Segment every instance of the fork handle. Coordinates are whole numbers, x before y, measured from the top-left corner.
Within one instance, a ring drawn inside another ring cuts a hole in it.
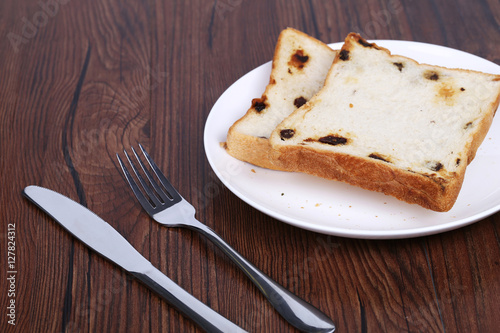
[[[305,332],[335,332],[335,326],[331,319],[318,309],[292,293],[279,284],[257,268],[229,245],[211,229],[197,220],[193,217],[195,223],[188,225],[188,228],[199,232],[208,238],[224,252],[250,279],[265,296],[277,311],[292,325],[298,329]]]

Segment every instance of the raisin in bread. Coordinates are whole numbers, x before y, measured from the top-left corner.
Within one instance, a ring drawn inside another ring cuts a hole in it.
[[[327,76],[324,87],[306,105],[290,114],[272,133],[270,142],[279,154],[279,158],[284,168],[349,183],[370,190],[379,191],[410,203],[415,203],[434,211],[448,211],[453,205],[461,188],[467,166],[473,159],[490,126],[499,103],[500,93],[500,76],[467,70],[452,69],[422,64],[408,58],[391,54],[388,50],[366,41],[356,34],[349,34]]]
[[[231,126],[227,134],[226,147],[228,153],[234,157],[261,167],[283,170],[276,163],[268,138],[276,126],[287,116],[310,99],[323,85],[326,76],[337,53],[325,44],[295,29],[289,28],[282,31],[278,39],[273,58],[270,80],[261,98],[254,99],[250,108],[245,115]]]

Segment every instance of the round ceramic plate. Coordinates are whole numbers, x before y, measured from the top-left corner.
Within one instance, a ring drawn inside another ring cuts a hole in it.
[[[268,62],[243,76],[226,90],[213,107],[206,121],[204,139],[207,158],[216,175],[228,189],[251,206],[277,219],[294,226],[322,233],[346,237],[381,239],[414,237],[434,234],[458,228],[478,221],[500,210],[500,118],[494,121],[474,160],[468,167],[462,189],[455,205],[448,213],[435,212],[399,201],[383,194],[365,190],[339,182],[327,180],[303,174],[268,170],[238,160],[228,155],[221,145],[225,141],[228,128],[247,111],[253,98],[261,97],[269,80],[272,62]],[[376,40],[378,45],[388,48],[392,53],[410,57],[422,63],[457,68],[471,69],[500,75],[500,66],[471,54],[441,46],[404,41]],[[329,44],[333,49],[339,49],[343,43]]]

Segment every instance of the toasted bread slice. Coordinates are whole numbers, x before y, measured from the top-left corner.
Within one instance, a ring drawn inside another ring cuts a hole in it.
[[[414,203],[435,211],[449,211],[454,204],[461,188],[467,166],[473,159],[491,124],[500,101],[500,76],[467,70],[446,68],[421,64],[409,58],[393,55],[386,49],[366,41],[357,34],[349,34],[327,76],[324,87],[306,105],[295,111],[276,127],[269,140],[279,154],[279,160],[284,169],[298,171],[330,179],[340,180],[370,190],[379,191],[410,203]]]
[[[226,142],[227,152],[234,157],[261,167],[283,170],[277,163],[271,150],[268,138],[275,127],[287,116],[310,99],[323,85],[326,76],[337,53],[320,41],[292,28],[282,30],[278,39],[273,58],[270,80],[261,98],[254,99],[250,108],[245,115],[231,126],[228,132]]]

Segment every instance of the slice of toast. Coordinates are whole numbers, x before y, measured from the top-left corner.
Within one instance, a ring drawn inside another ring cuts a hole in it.
[[[291,28],[287,28],[280,33],[273,58],[270,80],[261,98],[254,99],[250,108],[243,117],[234,123],[230,128],[227,135],[226,146],[227,152],[234,157],[261,167],[283,170],[276,162],[268,140],[271,133],[278,124],[291,113],[310,99],[323,85],[326,76],[337,53],[320,41],[306,34]]]
[[[467,166],[473,159],[491,124],[500,101],[500,76],[467,70],[452,69],[422,64],[408,58],[391,54],[389,50],[370,43],[353,33],[348,35],[326,78],[324,87],[303,107],[295,111],[276,127],[269,140],[278,153],[284,169],[298,171],[330,179],[342,181],[370,190],[379,191],[410,203],[414,203],[435,211],[449,211],[454,204],[461,188]]]

